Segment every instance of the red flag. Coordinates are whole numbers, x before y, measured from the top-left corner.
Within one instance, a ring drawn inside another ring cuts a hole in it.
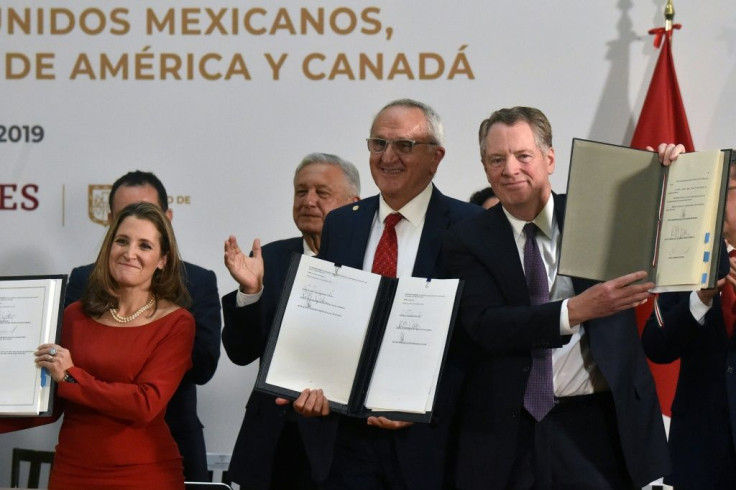
[[[683,144],[688,152],[694,151],[691,135],[676,76],[672,54],[671,45],[673,30],[667,31],[663,28],[656,28],[648,32],[655,35],[654,47],[662,46],[652,78],[631,143],[631,147],[644,149],[648,146],[656,148],[658,144],[663,142]],[[680,364],[679,360],[669,364],[657,364],[648,362],[654,378],[661,407],[664,414],[671,418],[671,406],[674,396],[678,377]],[[652,309],[652,300],[637,308],[636,314],[640,335]],[[680,24],[674,24],[673,29],[680,29]]]

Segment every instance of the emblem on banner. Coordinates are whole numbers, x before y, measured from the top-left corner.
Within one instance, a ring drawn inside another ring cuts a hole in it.
[[[108,226],[108,216],[109,208],[108,199],[112,185],[88,185],[88,215],[91,221],[104,226]]]

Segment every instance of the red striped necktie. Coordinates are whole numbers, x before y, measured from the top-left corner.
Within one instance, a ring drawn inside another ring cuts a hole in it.
[[[389,277],[396,277],[397,271],[398,246],[395,228],[396,224],[404,217],[398,213],[391,213],[384,219],[384,230],[377,246],[372,267],[372,272],[378,274]]]

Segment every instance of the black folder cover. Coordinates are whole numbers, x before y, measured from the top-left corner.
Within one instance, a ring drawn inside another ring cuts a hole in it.
[[[397,287],[401,278],[381,277],[377,295],[373,300],[373,306],[368,328],[363,345],[349,400],[347,404],[330,401],[330,411],[345,415],[362,418],[372,416],[382,416],[395,420],[427,423],[431,421],[432,411],[421,413],[414,413],[398,411],[375,411],[365,407],[365,401],[387,323],[392,308]],[[255,389],[276,396],[289,399],[296,399],[300,392],[267,383],[266,380],[279,337],[282,322],[294,283],[296,272],[303,255],[294,253],[292,257],[287,277],[263,357]],[[451,316],[451,320],[445,342],[438,384],[444,367],[461,296],[463,282],[459,280],[455,296]],[[337,272],[342,266],[334,264]],[[437,390],[435,390],[435,400],[437,395]]]

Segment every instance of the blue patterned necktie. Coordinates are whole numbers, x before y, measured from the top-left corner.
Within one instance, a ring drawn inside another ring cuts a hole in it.
[[[532,365],[528,380],[524,397],[524,408],[538,421],[542,420],[555,404],[552,377],[552,349],[542,348],[533,348],[532,353]],[[527,223],[523,230],[526,236],[526,242],[524,246],[524,267],[526,279],[532,305],[541,304],[549,302],[549,291],[547,275],[544,263],[535,238],[538,227],[533,223]]]

